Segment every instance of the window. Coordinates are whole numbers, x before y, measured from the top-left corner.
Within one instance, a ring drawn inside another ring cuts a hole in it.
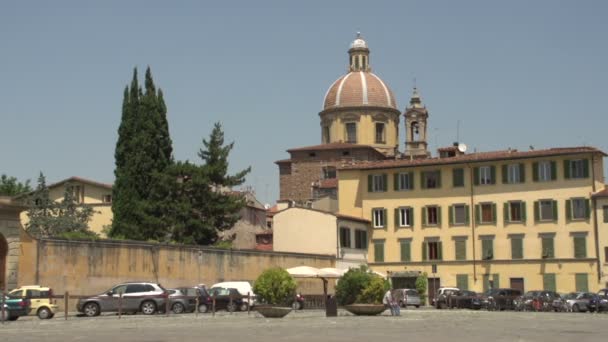
[[[322,131],[323,136],[322,139],[323,143],[329,143],[330,141],[330,130],[329,126],[323,126]]]
[[[587,256],[586,243],[586,236],[575,236],[573,237],[574,247],[574,258],[586,258]]]
[[[411,240],[407,239],[408,240],[400,240],[401,254],[401,261],[403,262],[407,262],[411,261]]]
[[[383,123],[376,123],[375,126],[375,143],[380,144],[384,144],[385,142],[385,124]]]
[[[540,161],[542,162],[533,163],[533,177],[534,181],[538,181],[542,182],[551,181],[556,179],[556,166],[554,161]]]
[[[503,165],[502,171],[503,183],[513,184],[525,182],[525,168],[524,164],[511,164],[507,165]]]
[[[608,247],[604,247],[604,252],[605,256],[604,263],[607,263],[608,261]]]
[[[450,225],[469,225],[469,206],[462,204],[456,204],[450,207]]]
[[[26,290],[25,298],[33,299],[37,299],[42,298],[41,293],[39,290]],[[48,298],[48,297],[49,296],[45,297]]]
[[[107,194],[102,196],[102,202],[105,203],[112,203],[112,195]]]
[[[384,240],[376,240],[378,241],[374,241],[374,261],[377,262],[384,262]]]
[[[496,205],[493,203],[482,203],[476,205],[476,220],[478,224],[492,224],[496,223]]]
[[[385,174],[375,174],[373,175],[368,175],[368,192],[383,192],[387,191],[387,175]]]
[[[511,237],[511,258],[514,259],[523,259],[523,238],[521,237]]]
[[[494,258],[493,249],[493,239],[486,238],[481,240],[482,242],[482,260],[490,260]]]
[[[332,166],[325,166],[327,167],[323,167],[322,172],[323,172],[322,177],[324,179],[335,179],[336,177],[336,168]]]
[[[422,188],[427,189],[441,188],[441,176],[440,171],[425,171],[421,173],[421,180]]]
[[[113,294],[118,294],[125,293],[126,289],[127,289],[127,285],[118,285],[111,290]]]
[[[396,221],[396,227],[412,227],[413,225],[413,208],[409,207],[402,207],[395,209]]]
[[[589,175],[589,169],[588,160],[584,159],[578,160],[564,160],[564,171],[566,179],[574,179],[587,178]]]
[[[363,230],[355,230],[355,248],[358,249],[367,249],[367,231]]]
[[[374,208],[376,209],[372,209],[372,219],[373,227],[376,228],[385,228],[386,226],[386,209],[382,208]]]
[[[357,124],[353,122],[351,122],[345,124],[346,130],[346,142],[349,143],[357,143]]]
[[[442,243],[439,241],[424,241],[422,247],[422,254],[423,260],[442,260]]]
[[[554,240],[553,236],[547,236],[541,238],[542,256],[543,259],[553,258],[555,257],[554,250]]]
[[[474,168],[475,176],[475,184],[478,185],[485,185],[494,184],[495,182],[495,167],[493,166],[481,166],[483,167],[478,167]]]
[[[608,206],[603,206],[603,221],[604,223],[608,223]]]
[[[547,291],[556,291],[556,275],[553,273],[545,273],[547,274],[543,274],[543,289]]]
[[[463,290],[468,290],[468,275],[466,274],[457,274],[456,277],[456,285],[458,289]]]
[[[440,207],[436,206],[427,206],[422,208],[423,224],[428,226],[432,226],[439,225],[441,221],[440,214],[441,216]]]
[[[577,292],[587,292],[589,291],[588,286],[588,274],[584,273],[576,273],[575,276],[575,287]]]
[[[411,190],[414,188],[413,179],[413,172],[407,172],[403,173],[396,173],[394,176],[394,185],[395,191],[398,191]]]
[[[542,200],[535,202],[535,221],[557,221],[557,202],[553,200]]]
[[[466,240],[464,239],[458,239],[454,241],[455,243],[455,260],[466,260]]]
[[[512,223],[517,223],[524,222],[525,224],[526,218],[526,209],[525,202],[519,201],[510,201],[504,204],[504,216],[505,222]]]
[[[484,274],[483,277],[483,291],[485,292],[490,289],[495,289],[500,288],[499,279],[499,274],[491,274],[493,275],[488,274]],[[490,281],[490,276],[492,276],[492,278]]]
[[[584,198],[574,198],[566,201],[566,216],[568,220],[582,220],[589,219],[590,215],[590,205],[588,200]]]
[[[453,169],[453,187],[463,187],[464,185],[464,169],[460,168],[455,168],[457,169]]]
[[[340,230],[340,246],[344,248],[350,248],[351,246],[351,239],[350,228],[346,227],[341,227]]]
[[[68,185],[68,191],[71,191],[73,198],[76,203],[83,203],[84,197],[84,188],[79,185]]]

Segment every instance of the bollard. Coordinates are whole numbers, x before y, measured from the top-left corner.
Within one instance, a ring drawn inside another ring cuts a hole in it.
[[[196,302],[195,309],[195,317],[198,317],[199,307],[199,298],[198,295],[195,299],[195,304]]]
[[[69,294],[67,290],[64,295],[64,316],[65,320],[68,320],[68,302]]]
[[[165,304],[165,308],[166,316],[169,316],[170,301],[169,298],[169,292],[166,292],[165,295],[166,299]]]
[[[215,293],[212,298],[212,316],[215,316],[215,310],[216,306]]]
[[[248,311],[248,315],[250,315],[251,307],[251,303],[252,305],[251,299],[250,292],[247,293],[247,297],[248,305],[247,304]]]
[[[228,303],[229,307],[228,305],[229,308],[232,307],[233,303],[233,297],[231,293],[229,296],[229,305]],[[232,315],[233,312],[229,310],[229,314]]]
[[[118,313],[119,319],[121,319],[122,313],[122,302],[123,294],[121,293],[119,294],[118,307]]]
[[[3,325],[5,321],[5,310],[4,306],[5,302],[5,293],[3,289],[1,292],[0,290],[0,304],[1,310],[0,308],[1,313],[0,320]]]

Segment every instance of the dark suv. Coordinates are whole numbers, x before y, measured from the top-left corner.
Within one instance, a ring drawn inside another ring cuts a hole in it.
[[[521,291],[517,289],[505,288],[498,288],[489,290],[483,295],[482,304],[484,307],[491,311],[494,310],[511,310],[515,309],[515,300],[521,296]]]
[[[119,311],[119,306],[123,312],[128,312],[132,313],[141,312],[147,315],[155,314],[159,309],[164,308],[168,294],[160,284],[144,282],[130,282],[120,284],[113,287],[104,293],[92,297],[79,299],[77,306],[77,311],[85,314],[88,317],[97,316],[102,312],[114,312]]]

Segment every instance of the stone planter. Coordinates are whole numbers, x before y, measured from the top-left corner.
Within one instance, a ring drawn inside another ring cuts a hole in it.
[[[386,310],[385,304],[352,304],[344,306],[347,311],[355,315],[372,316],[380,314]]]
[[[262,305],[258,305],[253,308],[263,316],[267,318],[281,318],[285,316],[291,312],[293,308],[287,307],[270,306]]]

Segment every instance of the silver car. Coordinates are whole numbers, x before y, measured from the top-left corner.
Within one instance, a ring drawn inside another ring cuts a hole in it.
[[[595,298],[595,294],[586,292],[572,292],[567,295],[562,297],[563,304],[563,310],[570,312],[580,312],[595,311],[595,303],[593,303],[593,299]]]
[[[167,292],[160,284],[144,282],[131,282],[119,284],[104,293],[91,297],[79,299],[76,310],[90,317],[97,316],[102,312],[116,312],[120,310],[125,313],[129,312],[131,313],[142,312],[143,314],[150,315],[155,313],[163,308],[166,302]]]
[[[392,293],[394,300],[398,302],[400,306],[404,308],[407,306],[414,306],[417,308],[419,308],[421,304],[421,300],[418,292],[414,289],[394,289]]]

